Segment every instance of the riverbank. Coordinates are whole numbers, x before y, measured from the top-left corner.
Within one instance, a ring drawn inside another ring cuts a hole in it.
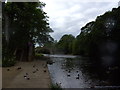
[[[51,80],[49,74],[48,68],[46,62],[47,61],[39,60],[35,60],[37,61],[27,62],[18,62],[15,66],[11,67],[2,68],[2,79],[3,79],[2,83],[2,87],[5,88],[50,88],[51,82]]]

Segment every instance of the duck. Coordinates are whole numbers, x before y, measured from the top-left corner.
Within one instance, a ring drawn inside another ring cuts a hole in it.
[[[32,66],[35,67],[35,65]]]
[[[36,73],[36,71],[33,71],[33,73]]]
[[[69,69],[68,73],[72,72],[70,71]]]
[[[80,71],[75,71],[78,73]]]
[[[46,70],[43,71],[46,72]]]
[[[25,74],[28,75],[28,73]]]
[[[69,77],[70,77],[70,74],[66,75]]]
[[[39,71],[37,68],[36,71]]]
[[[27,79],[27,77],[28,76],[24,75],[24,78]]]
[[[28,80],[30,80],[29,76],[27,79]]]
[[[19,67],[16,69],[19,70],[23,68]]]
[[[79,79],[79,75],[78,77],[75,78],[78,79]]]
[[[10,69],[7,69],[7,71],[10,71]]]
[[[30,78],[26,76],[24,76],[25,79],[30,80]]]

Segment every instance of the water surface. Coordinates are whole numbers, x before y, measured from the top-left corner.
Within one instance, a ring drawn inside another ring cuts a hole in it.
[[[91,62],[90,61],[88,57],[84,57],[68,55],[49,55],[50,58],[54,63],[50,65],[48,63],[48,69],[49,69],[52,80],[52,81],[54,84],[58,84],[63,88],[85,88],[100,87],[98,86],[102,87],[109,86],[107,87],[112,86],[116,86],[116,84],[115,83],[111,83],[110,78],[113,76],[109,75],[110,71],[106,71],[101,67],[99,65],[95,65]]]

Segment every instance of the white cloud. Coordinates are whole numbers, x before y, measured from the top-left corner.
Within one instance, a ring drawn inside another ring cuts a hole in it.
[[[46,3],[46,5],[44,9],[44,10],[47,14],[49,17],[50,26],[51,26],[54,31],[55,32],[51,34],[54,38],[58,40],[60,39],[62,35],[67,34],[73,34],[75,36],[79,34],[80,32],[80,28],[89,22],[95,20],[97,16],[98,16],[105,13],[106,11],[113,10],[111,9],[118,6],[118,1],[120,0],[105,0],[107,1],[103,0],[88,0],[90,1],[86,0],[40,0]]]

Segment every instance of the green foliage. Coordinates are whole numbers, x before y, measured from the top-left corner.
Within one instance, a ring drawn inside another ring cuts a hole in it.
[[[34,45],[36,43],[45,43],[52,40],[51,36],[48,34],[51,32],[53,32],[49,25],[48,21],[48,17],[44,11],[43,10],[43,6],[44,8],[45,4],[41,2],[8,2],[7,4],[3,3],[3,19],[3,32],[2,30],[3,38],[3,48],[7,50],[7,52],[11,52],[13,56],[14,52],[20,53],[18,54],[19,58],[21,57],[23,52],[24,52],[24,57],[28,57],[27,54],[28,56],[30,46]],[[6,37],[10,38],[9,39],[9,42],[6,42]],[[9,33],[7,34],[6,35],[6,30]],[[34,52],[34,48],[32,51]],[[5,27],[8,26],[7,28]],[[6,18],[8,17],[8,19]],[[6,20],[7,19],[7,22]]]
[[[36,53],[35,56],[43,57],[44,55],[40,53]]]
[[[3,57],[2,60],[2,67],[7,67],[14,66],[16,62],[16,60],[15,56],[5,56],[7,57]]]
[[[42,47],[38,47],[34,50],[38,53],[49,54],[50,54],[50,50],[48,48]]]
[[[18,3],[15,2],[11,3],[7,3],[5,6],[5,11],[9,16],[11,24],[11,26],[12,30],[11,35],[13,31],[14,33],[14,35],[12,35],[12,38],[16,38],[15,40],[13,39],[15,44],[19,45],[23,44],[24,47],[25,42],[33,40],[36,44],[36,42],[40,43],[43,42],[47,42],[50,37],[49,32],[52,32],[52,30],[49,26],[49,25],[47,18],[48,18],[46,14],[42,9],[45,5],[44,3],[38,2],[31,3],[31,2]],[[19,43],[15,42],[18,41],[20,42]],[[21,41],[21,44],[18,44],[20,43]]]
[[[4,48],[6,47],[3,43],[2,52],[2,67],[7,67],[14,66],[16,62],[16,58],[11,51],[13,51],[8,48]]]
[[[2,60],[2,65],[3,67],[7,67],[14,66],[16,62],[14,57],[7,57],[3,59]]]
[[[52,84],[50,87],[51,90],[61,90],[63,89],[59,86],[61,85],[56,84]]]
[[[49,57],[44,56],[42,53],[35,53],[35,59],[38,60],[49,60]]]
[[[66,54],[71,54],[73,49],[73,42],[75,39],[75,37],[71,35],[63,35],[62,37],[57,44],[57,46],[59,49],[60,50],[64,52]]]
[[[57,47],[64,52],[66,53],[64,54],[69,54],[73,53],[71,54],[83,55],[87,55],[87,56],[91,54],[91,52],[94,56],[95,54],[97,50],[97,49],[101,43],[106,42],[108,40],[112,40],[112,41],[117,43],[120,44],[120,7],[116,8],[113,8],[112,11],[109,11],[100,16],[97,17],[96,20],[88,23],[83,27],[81,29],[81,33],[75,38],[70,35],[63,35],[59,42],[58,41]]]
[[[35,53],[35,59],[41,59],[45,56],[43,54],[39,53]]]
[[[120,15],[120,7],[118,8],[113,8],[113,10],[105,13],[105,14],[102,15],[97,17],[96,20],[88,23],[83,27],[81,29],[81,33],[77,36],[75,42],[74,40],[74,45],[73,49],[74,48],[73,52],[74,54],[85,55],[90,55],[88,54],[93,53],[91,52],[92,50],[95,54],[97,52],[93,49],[99,46],[102,42],[106,42],[106,40],[109,40],[107,39],[114,41],[118,43],[120,42],[120,17],[119,19]]]

